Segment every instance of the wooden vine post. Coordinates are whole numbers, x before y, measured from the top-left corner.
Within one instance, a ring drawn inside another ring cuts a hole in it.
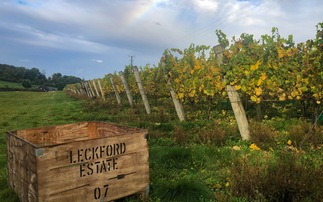
[[[238,126],[240,133],[241,136],[243,140],[250,140],[250,135],[249,126],[245,111],[240,99],[239,95],[236,90],[234,86],[230,85],[226,85],[226,90],[232,107]],[[220,45],[216,45],[218,46],[214,46],[214,49],[219,67],[222,65],[222,61],[224,48]]]
[[[135,65],[134,67],[132,67],[133,72],[139,89],[146,111],[148,115],[149,113],[150,115],[151,111],[150,106],[144,89],[139,73],[138,69]]]
[[[124,73],[120,71],[119,74],[120,77],[125,89],[128,100],[131,107],[133,106],[133,100],[128,84],[126,79]]]
[[[89,89],[87,85],[87,82],[84,82],[83,85],[85,90],[88,97],[92,97]]]
[[[85,88],[82,82],[80,84],[80,90],[84,96],[87,96],[87,93]]]
[[[103,100],[105,100],[104,92],[102,87],[102,83],[101,79],[98,79],[98,84],[101,94]]]
[[[115,94],[118,104],[121,104],[121,99],[117,88],[116,87],[115,83],[114,83],[112,75],[109,75],[109,78],[112,86],[115,93]]]
[[[96,80],[92,80],[92,83],[94,87],[96,96],[97,96],[99,99],[100,95],[97,88],[95,81]]]
[[[174,104],[177,115],[180,121],[184,121],[185,119],[185,115],[184,110],[182,104],[177,98],[175,91],[173,89],[171,84],[169,80],[166,75],[166,81],[169,88],[170,93]],[[161,64],[163,68],[165,66],[165,62],[164,61],[166,60],[165,56],[163,56],[163,60]]]
[[[97,97],[96,96],[93,89],[91,84],[90,81],[87,81],[87,84],[89,87],[92,99],[93,98]]]

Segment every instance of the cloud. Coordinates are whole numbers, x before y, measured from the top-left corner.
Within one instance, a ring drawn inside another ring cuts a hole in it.
[[[192,43],[214,46],[218,42],[214,31],[219,28],[226,33],[229,39],[233,36],[238,36],[244,32],[252,34],[258,37],[262,34],[270,34],[272,26],[278,27],[283,38],[292,33],[297,43],[315,37],[315,24],[323,20],[323,8],[320,0],[310,0],[306,1],[298,0],[293,1],[281,0],[132,0],[98,0],[94,1],[82,0],[69,1],[65,0],[49,0],[45,1],[39,0],[6,0],[0,2],[0,18],[5,20],[0,21],[0,53],[0,62],[16,65],[28,65],[46,69],[48,73],[60,70],[69,73],[77,72],[84,77],[93,77],[104,76],[105,71],[121,71],[129,61],[128,55],[136,55],[136,65],[157,64],[165,48],[186,48]],[[90,70],[94,62],[99,68],[94,71]],[[27,63],[20,60],[26,58],[30,59]]]
[[[103,63],[103,60],[98,60],[100,59],[94,61],[98,62],[96,63]]]

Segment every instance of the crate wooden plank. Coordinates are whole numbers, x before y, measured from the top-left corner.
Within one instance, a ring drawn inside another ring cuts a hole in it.
[[[122,126],[100,122],[82,122],[84,123],[68,124],[64,125],[17,131],[8,134],[8,166],[9,184],[16,192],[20,194],[22,201],[109,201],[124,197],[139,192],[145,192],[149,184],[149,172],[147,135],[147,131],[141,129]]]

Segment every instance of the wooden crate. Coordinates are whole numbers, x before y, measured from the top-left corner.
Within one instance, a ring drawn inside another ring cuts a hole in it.
[[[126,127],[102,122],[83,122],[79,123],[49,127],[21,130],[7,133],[8,174],[9,180],[9,185],[19,196],[23,202],[28,201],[32,202],[49,201],[110,201],[134,194],[139,193],[147,193],[149,189],[149,169],[148,156],[147,131],[142,129]]]

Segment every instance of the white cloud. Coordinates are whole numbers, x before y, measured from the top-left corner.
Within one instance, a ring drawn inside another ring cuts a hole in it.
[[[94,61],[98,62],[96,63],[103,63],[103,60],[98,59]]]
[[[315,37],[315,25],[323,19],[323,9],[321,0],[232,0],[98,0],[94,1],[82,0],[69,1],[65,0],[26,0],[12,1],[6,0],[0,2],[0,19],[6,19],[0,22],[0,45],[1,59],[8,63],[17,61],[21,58],[29,58],[33,66],[40,66],[36,63],[52,68],[54,61],[50,61],[50,58],[64,58],[65,63],[60,63],[65,69],[73,67],[86,68],[96,62],[96,65],[104,65],[109,72],[115,68],[122,68],[129,62],[128,55],[135,55],[138,67],[147,63],[156,64],[165,48],[187,48],[190,43],[210,45],[214,45],[218,42],[214,30],[221,29],[226,33],[228,38],[239,35],[244,32],[252,34],[258,37],[262,34],[270,34],[272,26],[278,27],[281,35],[286,38],[288,34],[293,34],[297,43]],[[41,58],[46,58],[48,62],[41,60]],[[90,58],[101,58],[92,60]],[[47,67],[39,67],[43,69]]]

